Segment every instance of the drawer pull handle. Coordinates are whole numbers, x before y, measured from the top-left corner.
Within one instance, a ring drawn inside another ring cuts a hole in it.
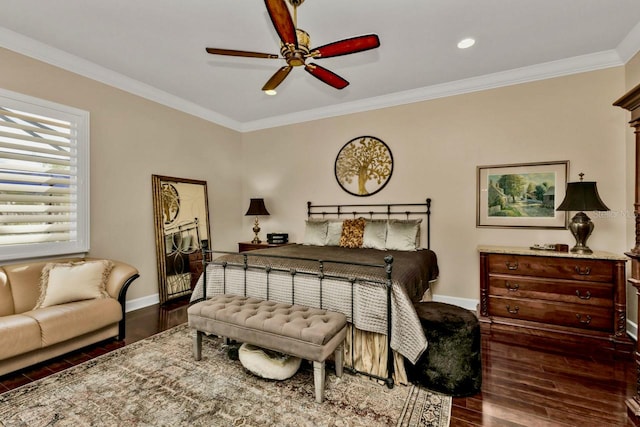
[[[511,314],[518,314],[519,310],[519,307],[517,306],[515,306],[513,310],[511,309],[510,305],[506,305],[506,307],[507,311]]]
[[[582,314],[576,314],[576,316],[579,322],[586,325],[590,324],[590,323],[592,319],[590,315],[586,315],[584,320],[581,315]]]
[[[511,283],[507,281],[505,285],[508,291],[518,291],[519,287],[519,284],[516,283],[512,285]]]
[[[518,264],[517,262],[511,263],[507,261],[506,263],[505,263],[509,271],[510,270],[517,270],[518,268]]]
[[[590,291],[587,291],[585,295],[581,295],[580,290],[576,290],[576,294],[579,298],[584,300],[588,300],[591,298],[591,294]]]
[[[577,274],[585,276],[588,275],[590,275],[591,271],[591,269],[590,267],[586,267],[583,269],[582,270],[579,266],[575,266],[575,270]]]

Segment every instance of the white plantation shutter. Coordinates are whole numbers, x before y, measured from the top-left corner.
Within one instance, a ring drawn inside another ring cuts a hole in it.
[[[14,93],[0,90],[0,260],[6,260],[81,253],[89,250],[88,160],[89,146],[88,130],[89,116],[87,112]]]

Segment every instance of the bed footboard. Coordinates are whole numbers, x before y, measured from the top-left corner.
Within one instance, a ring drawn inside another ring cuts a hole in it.
[[[375,306],[375,311],[371,315],[377,322],[381,323],[379,332],[386,335],[386,377],[356,369],[354,345],[349,346],[351,365],[344,368],[350,371],[359,373],[382,381],[391,389],[394,385],[394,354],[392,350],[392,285],[393,257],[389,255],[384,257],[383,263],[377,264],[359,263],[279,256],[266,254],[225,252],[204,249],[203,254],[202,297],[191,302],[199,302],[213,295],[207,295],[209,279],[214,280],[217,285],[216,294],[234,294],[296,305],[308,306],[340,312],[344,313],[353,325],[364,316],[357,309],[358,305]],[[375,269],[378,273],[364,278],[342,272],[354,267]],[[351,343],[355,342],[355,327],[350,327]],[[297,267],[286,266],[290,261],[295,261]],[[212,260],[214,254],[222,255]]]

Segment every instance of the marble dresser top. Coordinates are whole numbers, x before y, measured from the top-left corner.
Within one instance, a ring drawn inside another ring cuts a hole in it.
[[[569,252],[564,252],[541,250],[535,250],[528,247],[480,245],[477,248],[478,252],[500,254],[530,255],[531,256],[548,256],[574,258],[594,259],[617,260],[627,260],[628,258],[624,254],[620,254],[603,251],[595,251],[591,254],[577,254]]]

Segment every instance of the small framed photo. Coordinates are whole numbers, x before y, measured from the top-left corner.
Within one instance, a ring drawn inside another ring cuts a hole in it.
[[[556,210],[564,198],[566,189],[569,171],[569,161],[553,161],[547,162],[481,166],[477,166],[477,227],[500,227],[559,229],[566,229],[568,225],[568,217],[567,212]]]

